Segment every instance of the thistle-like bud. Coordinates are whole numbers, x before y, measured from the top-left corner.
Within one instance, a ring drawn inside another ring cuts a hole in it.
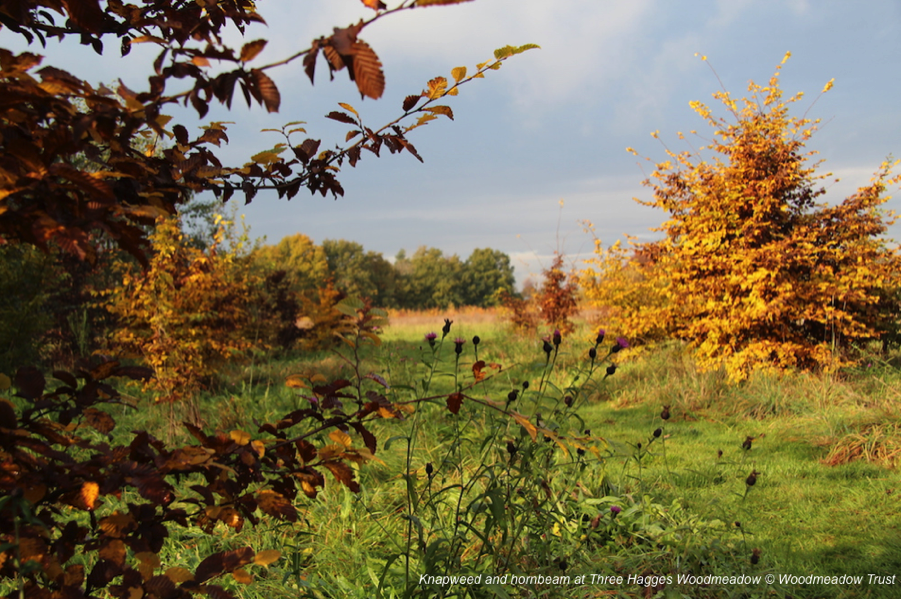
[[[568,395],[564,397],[564,403],[567,407],[571,407],[572,406],[574,401],[572,396]]]
[[[658,428],[653,431],[653,437],[655,438],[659,438],[662,434],[662,428]]]
[[[450,332],[453,321],[449,320],[450,319],[445,318],[445,323],[442,329],[442,332],[445,337]]]
[[[462,352],[463,345],[465,344],[465,340],[459,337],[454,340],[455,348],[454,352],[459,356]]]
[[[477,335],[472,338],[472,342],[474,346],[478,346],[481,340],[479,336]]]
[[[560,345],[562,341],[562,337],[561,332],[557,329],[555,329],[552,336],[552,340],[555,347]]]
[[[425,471],[428,477],[431,479],[432,475],[433,475],[434,469],[432,463],[428,462],[425,467]]]
[[[597,357],[597,352],[596,348],[592,347],[593,348],[590,348],[588,353],[589,357],[591,360],[595,360]]]
[[[670,406],[666,405],[667,406],[664,406],[662,411],[660,415],[661,419],[666,420],[670,419]]]

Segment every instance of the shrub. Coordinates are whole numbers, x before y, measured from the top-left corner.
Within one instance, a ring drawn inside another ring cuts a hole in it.
[[[844,351],[854,344],[883,336],[888,314],[897,313],[897,302],[890,297],[901,268],[901,256],[881,238],[894,216],[881,210],[887,188],[900,180],[891,174],[892,163],[884,162],[870,184],[834,207],[815,202],[825,191],[815,185],[819,177],[806,162],[815,152],[804,152],[804,145],[816,129],[817,121],[788,116],[788,106],[801,98],[801,93],[784,102],[778,80],[780,65],[767,86],[749,84],[750,99],[742,99],[742,107],[725,91],[714,93],[735,121],[714,117],[710,109],[696,101],[691,106],[714,129],[713,142],[701,149],[714,152],[713,158],[689,152],[666,151],[671,160],[660,162],[646,184],[654,190],[654,198],[646,204],[668,211],[671,218],[658,229],[666,235],[663,240],[635,245],[639,252],[654,259],[643,262],[600,250],[594,264],[601,272],[586,272],[589,299],[610,304],[630,334],[643,335],[660,329],[672,336],[689,341],[697,350],[700,365],[707,369],[724,366],[733,379],[743,379],[752,367],[834,368],[844,362]],[[633,281],[623,275],[633,273]]]

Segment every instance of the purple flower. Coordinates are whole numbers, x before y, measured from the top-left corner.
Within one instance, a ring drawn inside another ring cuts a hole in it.
[[[611,515],[614,517],[616,516],[622,511],[620,507],[616,505],[612,505],[610,508]]]
[[[615,345],[612,347],[611,352],[616,353],[624,349],[629,347],[629,343],[625,338],[621,337],[617,337]]]
[[[605,336],[606,333],[604,329],[598,329],[596,340],[596,346],[601,344],[604,340]]]
[[[455,353],[459,356],[462,352],[462,348],[466,341],[460,337],[456,337],[454,341],[455,347]]]
[[[425,335],[426,342],[427,341],[431,347],[434,347],[437,338],[437,334],[435,332],[431,332]]]
[[[560,345],[562,341],[562,337],[561,332],[557,329],[555,329],[552,336],[553,343],[556,347]]]

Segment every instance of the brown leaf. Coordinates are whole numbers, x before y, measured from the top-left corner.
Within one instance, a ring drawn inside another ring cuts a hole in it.
[[[95,408],[88,408],[84,410],[85,422],[100,433],[107,434],[115,428],[115,422],[110,415]]]
[[[356,430],[363,438],[364,443],[367,448],[373,454],[375,454],[377,450],[377,438],[359,422],[354,422],[349,425]]]
[[[363,4],[367,7],[377,11],[386,9],[386,5],[380,0],[361,0]]]
[[[257,69],[252,69],[251,75],[258,91],[261,95],[265,106],[268,112],[278,112],[280,104],[280,94],[273,80],[261,70]]]
[[[375,100],[382,96],[385,86],[385,80],[381,62],[376,54],[367,43],[361,40],[356,40],[352,46],[354,79],[362,96],[367,96]]]
[[[69,180],[82,190],[88,193],[92,199],[105,202],[116,202],[116,197],[111,187],[103,180],[74,168],[64,163],[53,163],[49,169],[52,174]]]
[[[419,101],[422,97],[422,95],[409,95],[404,99],[402,107],[405,112],[410,111]]]
[[[326,119],[327,118],[338,121],[344,123],[353,125],[357,125],[357,122],[353,118],[353,117],[346,113],[338,111],[333,111],[326,115]]]
[[[96,381],[103,380],[111,376],[115,370],[119,367],[119,361],[108,361],[100,364],[94,368],[89,373],[91,378]]]
[[[32,366],[28,366],[19,369],[16,374],[14,381],[18,391],[18,395],[27,399],[36,399],[42,396],[46,383],[44,376],[38,369]]]
[[[105,16],[104,12],[101,10],[99,0],[62,0],[62,3],[73,23],[80,29],[93,33],[98,33],[103,23]]]
[[[112,539],[98,549],[98,554],[100,557],[108,560],[120,566],[124,565],[126,553],[125,545],[123,541],[118,539]]]
[[[346,464],[342,462],[325,462],[325,467],[329,469],[338,481],[345,485],[350,490],[355,493],[360,493],[360,486],[354,479],[353,470]]]
[[[248,62],[254,59],[265,47],[268,41],[264,39],[258,39],[244,44],[240,53],[240,62]]]
[[[274,491],[269,490],[265,490],[258,493],[257,502],[259,507],[264,513],[282,520],[286,520],[292,522],[296,522],[298,516],[295,508],[284,496]]]
[[[461,407],[463,399],[463,394],[456,392],[449,395],[446,400],[449,411],[454,414],[458,413]]]
[[[311,84],[314,83],[315,66],[320,47],[318,39],[313,43],[308,53],[304,57],[303,62],[304,70],[311,82]]]

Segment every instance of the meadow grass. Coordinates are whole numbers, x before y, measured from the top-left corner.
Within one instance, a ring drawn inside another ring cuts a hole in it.
[[[444,315],[398,314],[356,370],[384,375],[397,399],[445,394],[472,382],[473,336],[479,335],[478,358],[504,367],[467,393],[479,400],[502,400],[514,388],[521,393],[511,408],[563,434],[578,435],[589,452],[580,455],[549,438],[530,443],[527,430],[489,405],[465,400],[456,416],[448,411],[445,398],[421,403],[407,420],[380,420],[370,426],[380,443],[375,460],[356,469],[363,490],[357,495],[330,480],[315,501],[298,495],[299,523],[266,522],[237,532],[220,524],[212,536],[197,528],[175,528],[161,557],[165,566],[192,569],[209,553],[244,546],[282,551],[282,558],[268,568],[253,568],[254,583],[246,586],[230,579],[221,583],[240,597],[652,597],[729,597],[895,597],[898,585],[869,584],[868,574],[891,575],[901,570],[901,502],[898,472],[901,373],[888,360],[834,375],[758,373],[740,385],[729,384],[720,372],[699,373],[685,348],[678,344],[616,354],[616,374],[605,378],[601,367],[586,384],[584,372],[594,332],[585,321],[562,341],[548,377],[549,354],[542,352],[542,335],[516,335],[485,311],[461,311],[447,315],[454,323],[437,359],[424,334],[441,331]],[[123,389],[141,409],[117,408],[117,434],[126,442],[130,431],[145,428],[177,442],[190,442],[173,423],[198,414],[207,430],[255,430],[248,422],[271,422],[308,401],[283,384],[288,374],[321,374],[328,380],[353,376],[353,364],[333,352],[317,352],[232,366],[221,375],[216,391],[200,396],[195,411],[154,405],[137,387]],[[775,584],[711,585],[671,582],[658,589],[632,583],[451,586],[417,583],[421,573],[452,574],[503,572],[557,576],[775,575]],[[810,576],[864,576],[862,584],[794,584],[779,581],[779,575]],[[563,406],[562,397],[579,389],[571,411]],[[452,341],[458,337],[466,341],[456,359]]]

